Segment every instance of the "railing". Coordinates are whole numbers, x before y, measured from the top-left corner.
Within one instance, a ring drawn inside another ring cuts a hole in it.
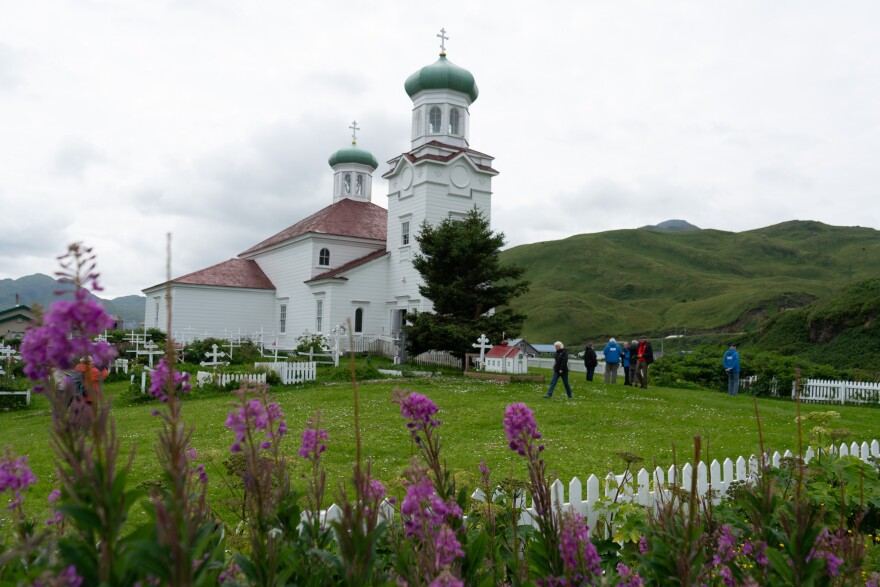
[[[880,404],[880,383],[840,381],[808,379],[801,381],[800,400],[804,402],[830,402],[843,404],[847,403],[862,404]],[[792,388],[792,397],[796,396],[796,381]]]
[[[255,368],[264,368],[276,372],[284,385],[289,385],[307,382],[316,380],[317,372],[317,364],[313,361],[309,362],[287,362],[265,363],[255,363]]]

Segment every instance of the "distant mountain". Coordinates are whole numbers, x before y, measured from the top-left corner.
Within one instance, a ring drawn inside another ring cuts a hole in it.
[[[573,236],[563,240],[522,245],[501,252],[501,260],[522,265],[531,284],[529,292],[513,301],[512,308],[528,315],[522,334],[533,343],[560,340],[572,344],[643,333],[656,337],[673,334],[685,327],[690,334],[757,329],[768,317],[838,292],[849,284],[880,276],[880,230],[856,227],[836,227],[810,221],[792,221],[757,230],[735,233],[707,229],[678,232],[631,229]]]
[[[684,220],[672,219],[660,223],[656,225],[649,225],[640,227],[639,230],[649,230],[663,232],[684,232],[702,230],[698,227],[691,224]]]
[[[37,304],[46,309],[60,297],[54,292],[61,291],[69,291],[72,287],[44,274],[36,274],[16,279],[6,279],[0,280],[0,310],[16,306],[16,296],[18,296],[18,303],[31,307]],[[93,295],[106,308],[109,313],[122,319],[128,329],[139,326],[144,318],[146,298],[142,296],[130,295],[107,300]]]

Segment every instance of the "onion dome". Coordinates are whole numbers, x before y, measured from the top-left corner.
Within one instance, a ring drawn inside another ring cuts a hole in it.
[[[351,147],[341,149],[335,152],[329,157],[328,162],[331,167],[341,164],[349,163],[362,164],[370,167],[374,170],[378,167],[378,163],[374,156],[369,151],[359,148],[353,143]]]
[[[479,92],[474,77],[469,71],[454,64],[447,59],[443,51],[438,61],[422,68],[408,77],[405,83],[405,90],[411,98],[421,91],[435,89],[447,89],[457,91],[468,95],[472,103],[477,99]]]

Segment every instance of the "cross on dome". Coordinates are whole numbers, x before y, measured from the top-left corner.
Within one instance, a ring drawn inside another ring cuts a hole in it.
[[[449,38],[446,34],[445,28],[441,28],[441,29],[440,33],[436,35],[437,37],[441,39],[441,55],[445,55],[446,51],[445,50],[445,41],[449,39]]]
[[[352,143],[353,145],[357,144],[357,138],[356,134],[359,129],[360,131],[360,127],[357,126],[357,122],[353,120],[352,125],[348,126],[352,131]]]

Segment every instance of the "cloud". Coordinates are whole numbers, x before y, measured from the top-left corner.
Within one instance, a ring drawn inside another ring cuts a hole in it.
[[[0,91],[11,89],[19,84],[22,79],[20,59],[17,53],[9,46],[0,41]]]
[[[83,175],[90,166],[104,161],[105,157],[88,144],[80,139],[68,139],[58,150],[55,155],[52,166],[53,171],[57,176],[67,177],[82,178]]]

